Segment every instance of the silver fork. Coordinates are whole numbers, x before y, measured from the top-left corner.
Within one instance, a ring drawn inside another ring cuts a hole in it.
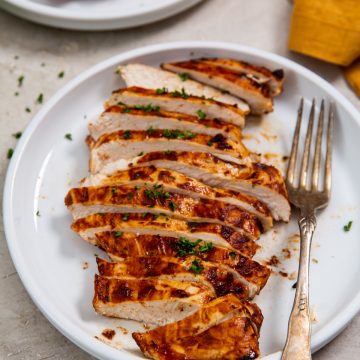
[[[294,305],[289,319],[287,339],[282,356],[282,360],[311,360],[311,324],[309,306],[309,276],[310,254],[312,238],[316,225],[315,214],[317,210],[325,207],[330,200],[331,186],[332,137],[334,117],[332,106],[330,103],[327,131],[326,157],[325,162],[323,189],[319,188],[319,179],[321,160],[321,147],[324,124],[324,99],[321,103],[315,146],[315,152],[312,167],[312,175],[310,180],[310,158],[312,137],[315,112],[315,101],[313,100],[310,112],[300,171],[300,179],[296,179],[296,164],[304,101],[301,99],[288,167],[286,181],[290,202],[295,206],[300,209],[301,213],[299,220],[300,238],[301,239],[299,268]],[[311,180],[310,186],[306,185]]]

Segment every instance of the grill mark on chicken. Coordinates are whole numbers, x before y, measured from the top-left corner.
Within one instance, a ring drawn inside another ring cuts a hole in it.
[[[193,223],[158,215],[147,213],[140,214],[136,213],[127,214],[125,219],[123,214],[109,213],[104,213],[100,214],[94,214],[77,220],[72,224],[71,228],[81,236],[85,240],[96,245],[96,240],[95,233],[102,231],[125,231],[137,234],[144,234],[179,237],[184,237],[194,241],[200,238],[220,246],[226,247],[237,250],[247,257],[252,257],[258,248],[257,244],[247,236],[227,226],[213,223]]]
[[[248,288],[242,283],[235,279],[233,274],[220,265],[206,262],[200,262],[203,269],[200,274],[195,274],[190,270],[192,261],[196,260],[196,257],[191,257],[184,259],[180,259],[161,257],[129,257],[121,262],[110,262],[97,258],[98,271],[101,276],[110,277],[121,277],[128,276],[138,278],[152,278],[167,279],[176,278],[176,276],[184,277],[189,281],[202,281],[204,280],[212,285],[217,296],[222,296],[231,293],[242,299],[247,299],[249,296]]]
[[[150,104],[160,107],[161,111],[187,114],[198,118],[198,114],[199,110],[203,111],[209,119],[218,119],[226,123],[230,123],[244,128],[244,117],[246,113],[234,105],[222,102],[209,98],[191,95],[181,97],[164,87],[157,90],[144,88],[133,86],[134,87],[124,88],[113,91],[112,95],[109,100],[105,103],[105,108],[122,103],[126,103],[129,107],[137,105],[146,105]]]
[[[121,130],[147,130],[151,128],[178,130],[196,132],[214,136],[220,133],[224,136],[231,138],[233,141],[240,142],[242,138],[241,130],[236,126],[232,124],[224,122],[218,119],[205,118],[201,120],[199,117],[176,112],[171,112],[160,109],[158,110],[151,105],[152,107],[146,110],[130,107],[123,105],[113,105],[109,107],[93,122],[88,125],[90,134],[95,140],[106,133],[110,133]]]
[[[239,360],[246,360],[255,359],[259,354],[259,345],[258,338],[263,318],[260,309],[254,304],[245,301],[241,301],[231,295],[213,300],[191,315],[175,323],[166,325],[143,333],[135,332],[133,337],[144,354],[151,359],[162,360],[210,359],[218,360],[222,359]]]
[[[209,85],[214,86],[224,91],[226,91],[245,100],[249,104],[252,111],[257,114],[266,113],[273,110],[269,86],[266,84],[261,84],[248,77],[246,74],[235,72],[223,67],[197,60],[191,60],[187,61],[181,61],[173,63],[162,64],[161,66],[163,69],[179,73],[184,71],[188,72],[191,78]]]
[[[253,197],[242,193],[211,187],[193,178],[188,177],[178,172],[160,168],[153,166],[135,167],[122,171],[118,171],[110,175],[92,175],[83,181],[83,186],[105,186],[127,184],[132,184],[138,186],[157,186],[162,185],[165,191],[171,191],[186,195],[208,199],[218,200],[238,206],[243,209],[252,213],[260,220],[265,230],[272,228],[272,221],[271,214],[268,208],[265,204]]]
[[[284,73],[283,69],[279,69],[272,71],[267,68],[263,66],[258,66],[244,61],[231,59],[213,58],[200,58],[199,61],[212,65],[218,66],[240,74],[245,74],[253,80],[261,84],[266,83],[268,84],[271,92],[271,95],[275,96],[280,95],[283,89]]]
[[[190,221],[198,221],[202,222],[207,221],[219,223],[233,227],[239,231],[242,231],[255,239],[259,238],[260,232],[260,222],[255,216],[233,205],[226,204],[220,201],[200,199],[194,199],[178,194],[167,192],[161,192],[157,193],[148,189],[137,189],[131,186],[126,185],[116,186],[90,187],[76,188],[71,189],[66,196],[65,202],[75,219],[94,213],[111,212],[131,213],[134,212],[149,212],[162,213]]]
[[[137,235],[129,233],[125,233],[118,239],[115,232],[106,232],[96,233],[97,243],[101,249],[106,251],[112,259],[117,260],[131,256],[172,257],[178,257],[181,249],[179,240],[173,237],[166,237],[154,235]],[[249,283],[253,285],[253,289],[250,289],[252,296],[259,292],[265,285],[271,273],[270,269],[244,256],[239,252],[216,246],[208,251],[196,254],[203,261],[218,263],[228,267],[236,272]]]

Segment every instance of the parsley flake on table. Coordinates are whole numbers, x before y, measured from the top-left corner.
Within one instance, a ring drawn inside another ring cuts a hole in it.
[[[18,139],[22,136],[22,132],[17,132],[11,135],[13,136],[13,137],[17,139]]]
[[[126,130],[123,135],[123,138],[126,139],[126,140],[131,138],[132,136],[131,131],[127,130]]]
[[[24,79],[25,79],[24,75],[20,75],[17,80],[18,82],[18,87],[21,87],[23,84]]]
[[[65,71],[60,71],[62,72],[58,73],[58,78],[63,78],[65,73],[63,72]]]
[[[72,138],[72,134],[68,133],[67,134],[66,133],[64,137],[68,140],[71,141],[74,140]]]
[[[39,209],[36,213],[36,216],[40,217],[40,212]]]
[[[41,92],[37,98],[36,103],[41,104],[43,103],[44,97],[42,93]]]
[[[181,72],[183,73],[178,73],[179,78],[183,81],[187,81],[189,78],[189,73],[185,72]]]
[[[201,120],[204,120],[206,117],[206,113],[200,109],[197,111],[198,118]]]
[[[12,156],[14,151],[12,148],[9,148],[7,152],[7,159],[11,159]]]
[[[353,221],[349,221],[348,224],[344,225],[343,229],[345,232],[349,232],[352,226]]]
[[[29,113],[31,112],[31,109],[28,107],[27,108],[26,106],[25,111]]]

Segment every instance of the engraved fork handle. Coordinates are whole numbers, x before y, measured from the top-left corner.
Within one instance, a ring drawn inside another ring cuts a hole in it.
[[[289,319],[287,339],[281,360],[311,360],[311,340],[311,326],[309,306],[309,276],[310,254],[312,238],[316,225],[316,219],[313,211],[308,213],[302,214],[299,220],[300,236],[300,259],[297,286],[293,308]]]

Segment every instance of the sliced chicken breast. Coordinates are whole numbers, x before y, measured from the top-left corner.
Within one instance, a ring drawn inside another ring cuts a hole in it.
[[[124,278],[114,278],[95,275],[95,293],[93,301],[94,310],[102,315],[125,319],[129,319],[152,324],[161,325],[179,320],[198,310],[203,305],[212,300],[216,296],[211,288],[198,282],[190,282],[170,280]]]
[[[273,110],[272,98],[271,99],[269,88],[266,84],[260,84],[251,79],[245,74],[240,74],[225,68],[196,60],[190,60],[164,64],[161,65],[163,69],[179,73],[185,73],[193,79],[208,85],[213,86],[223,91],[227,91],[231,94],[245,100],[249,105],[252,113],[257,114],[262,114],[270,112]]]
[[[252,257],[256,252],[258,245],[246,235],[229,227],[218,224],[210,223],[199,223],[189,222],[168,217],[164,214],[158,215],[147,213],[118,214],[114,213],[106,213],[104,214],[94,214],[74,221],[71,227],[76,232],[85,240],[95,245],[97,244],[95,233],[106,231],[114,231],[120,234],[123,232],[132,233],[138,235],[158,235],[168,237],[173,237],[185,239],[193,242],[201,239],[205,242],[209,242],[215,246],[221,246],[232,250],[236,250],[248,257]]]
[[[157,214],[163,213],[168,216],[171,216],[188,221],[203,222],[211,222],[229,226],[247,235],[253,239],[257,239],[260,234],[260,224],[255,216],[235,206],[224,203],[220,201],[200,199],[193,199],[183,195],[163,191],[162,186],[151,189],[133,187],[135,186],[121,185],[123,186],[114,186],[74,188],[69,191],[65,199],[65,203],[75,219],[83,218],[91,214],[102,213],[137,213],[151,212]]]
[[[193,80],[188,80],[184,81],[179,76],[167,71],[146,65],[140,64],[129,64],[127,65],[121,65],[117,68],[119,73],[126,83],[127,87],[131,87],[135,86],[150,89],[156,89],[165,87],[168,91],[173,92],[180,97],[186,98],[190,95],[214,99],[215,100],[226,104],[235,105],[246,114],[249,113],[249,107],[247,103],[236,97],[224,93],[210,86],[205,85]]]
[[[247,284],[238,279],[237,273],[218,263],[209,263],[194,256],[185,258],[149,257],[129,257],[121,262],[110,262],[97,258],[98,269],[101,276],[112,277],[118,277],[151,278],[163,280],[171,280],[197,282],[205,284],[210,288],[212,288],[218,297],[231,293],[241,299],[249,299],[249,294]]]
[[[164,237],[156,235],[137,235],[125,232],[121,234],[114,232],[104,232],[96,234],[97,244],[100,248],[107,252],[110,257],[115,261],[121,261],[125,258],[134,256],[171,257],[180,257],[193,256],[193,253],[203,261],[219,263],[226,267],[229,271],[233,271],[234,275],[238,274],[237,279],[247,285],[249,292],[249,296],[252,297],[259,293],[266,283],[271,273],[270,269],[249,258],[243,256],[240,252],[220,247],[214,246],[210,248],[206,246],[207,251],[201,252],[198,244],[191,244],[187,241],[171,237]],[[199,245],[203,247],[203,242]]]
[[[130,160],[150,151],[191,151],[208,152],[218,156],[220,158],[240,164],[248,162],[250,153],[242,143],[236,143],[220,134],[213,136],[185,131],[165,129],[154,129],[150,128],[145,131],[118,131],[101,136],[96,142],[92,143],[88,142],[91,148],[90,161],[90,172],[95,173],[100,172],[105,166],[119,160]]]
[[[100,174],[92,175],[83,181],[82,186],[108,186],[126,184],[130,184],[140,186],[152,187],[155,185],[160,185],[165,189],[163,190],[190,196],[190,197],[217,200],[237,206],[255,215],[261,222],[265,231],[271,228],[273,224],[271,214],[267,206],[253,197],[237,192],[211,187],[193,178],[188,177],[180,173],[175,171],[148,166],[149,167],[135,167],[128,170],[120,171],[110,175]]]
[[[274,219],[288,221],[290,216],[290,207],[284,180],[278,169],[272,166],[255,162],[248,165],[239,165],[232,162],[225,161],[208,153],[190,152],[151,152],[140,157],[137,161],[132,163],[133,167],[153,166],[176,171],[205,183],[207,185],[247,194],[259,200],[268,207]],[[111,174],[123,169],[123,164],[116,164],[116,163],[104,169],[104,173]]]
[[[277,96],[281,94],[283,90],[284,75],[284,71],[281,69],[279,69],[272,71],[267,68],[263,66],[258,66],[244,61],[232,59],[218,58],[203,58],[198,60],[211,65],[218,66],[230,70],[239,74],[245,74],[251,79],[260,84],[268,84],[272,96]]]
[[[130,87],[121,89],[114,91],[111,97],[105,104],[106,108],[112,105],[117,105],[122,102],[130,107],[138,105],[148,107],[150,103],[152,106],[159,107],[161,111],[181,113],[206,119],[217,119],[223,122],[232,124],[243,128],[245,123],[245,112],[240,109],[236,106],[217,101],[209,98],[191,95],[186,96],[183,92],[170,91],[164,87],[157,89],[148,89],[137,87]]]
[[[201,309],[189,316],[177,322],[153,329],[143,333],[134,332],[132,336],[146,357],[156,360],[206,360],[210,359],[215,360],[247,360],[256,358],[260,355],[259,344],[259,334],[263,319],[260,309],[254,304],[237,299],[233,294],[216,299],[204,305]]]
[[[151,129],[160,129],[179,130],[182,132],[189,132],[198,133],[213,136],[220,134],[236,142],[241,142],[242,135],[241,130],[237,126],[217,120],[197,117],[180,113],[159,110],[152,105],[140,109],[140,107],[135,108],[131,108],[124,105],[115,105],[108,108],[93,122],[89,124],[89,131],[92,138],[96,140],[101,136],[107,133],[111,133],[121,130],[136,130],[145,131]]]

